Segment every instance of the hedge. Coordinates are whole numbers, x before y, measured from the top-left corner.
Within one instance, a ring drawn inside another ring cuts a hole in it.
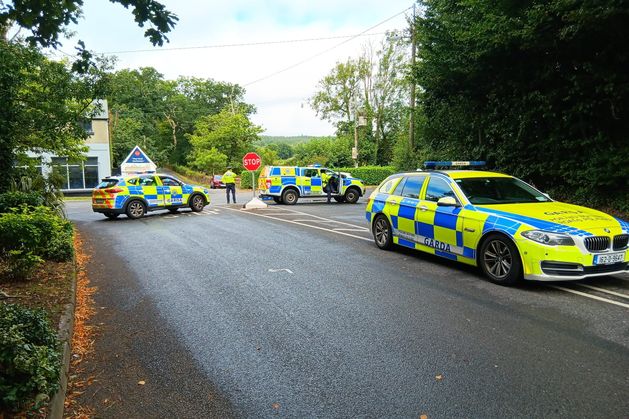
[[[251,172],[247,171],[242,171],[239,177],[240,177],[240,188],[245,189],[251,189],[252,187],[251,183],[252,181]],[[257,188],[257,184],[260,174],[261,170],[259,170],[254,172],[256,189]]]
[[[31,310],[18,305],[0,303],[0,407],[18,410],[33,405],[37,408],[46,401],[57,390],[61,364],[60,344],[56,332],[51,326],[46,314],[42,309]]]
[[[333,170],[351,173],[352,176],[363,180],[366,185],[378,185],[389,176],[397,172],[395,168],[391,166],[362,166],[357,168],[353,167],[335,168]]]
[[[14,192],[6,192],[0,194],[0,213],[6,213],[12,210],[25,206],[32,208],[43,205],[44,203],[44,199],[39,192],[26,192],[16,191]]]
[[[0,214],[0,256],[5,257],[13,252],[20,251],[25,255],[31,254],[47,260],[60,261],[66,261],[71,259],[74,253],[73,242],[73,226],[69,221],[59,216],[51,209],[47,207],[39,206],[30,211],[25,209],[21,212],[16,212]]]

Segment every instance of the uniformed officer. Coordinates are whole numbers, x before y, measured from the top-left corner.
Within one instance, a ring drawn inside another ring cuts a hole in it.
[[[332,186],[330,183],[330,176],[326,171],[322,171],[321,173],[322,185],[324,191],[326,191],[327,195],[327,203],[330,204],[331,202],[331,192]]]
[[[230,165],[226,171],[223,175],[221,180],[225,184],[226,188],[226,195],[228,205],[230,202],[230,190],[233,198],[233,203],[236,203],[236,199],[235,192],[236,191],[235,184],[235,175],[232,171]]]

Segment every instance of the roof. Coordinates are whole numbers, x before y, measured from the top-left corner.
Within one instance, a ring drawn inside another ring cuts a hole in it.
[[[445,170],[441,172],[446,174],[454,179],[472,178],[495,177],[511,177],[511,176],[504,174],[496,172],[485,171],[467,170]]]

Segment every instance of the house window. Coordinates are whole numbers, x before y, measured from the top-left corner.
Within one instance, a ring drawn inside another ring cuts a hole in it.
[[[62,177],[63,181],[62,185],[62,189],[88,189],[96,187],[99,181],[98,172],[98,161],[97,157],[89,157],[84,161],[74,161],[64,157],[53,157],[52,162],[53,172]]]
[[[81,126],[89,135],[93,135],[94,133],[91,119],[84,119],[86,120],[82,120],[79,122]]]
[[[31,176],[43,175],[42,162],[41,158],[37,157],[35,158],[29,157],[24,160],[20,160],[20,161],[15,167],[20,170],[18,172],[20,175]]]

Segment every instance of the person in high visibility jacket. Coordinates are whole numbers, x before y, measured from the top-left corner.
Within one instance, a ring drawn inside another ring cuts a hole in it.
[[[228,167],[226,172],[223,175],[221,180],[225,184],[226,188],[226,195],[228,205],[230,202],[230,190],[233,198],[233,203],[236,203],[236,198],[235,193],[236,189],[235,187],[236,175],[232,172],[231,167]]]
[[[325,171],[321,171],[321,177],[323,189],[327,194],[327,203],[330,204],[331,202],[332,185],[330,184],[330,180],[331,176]]]

